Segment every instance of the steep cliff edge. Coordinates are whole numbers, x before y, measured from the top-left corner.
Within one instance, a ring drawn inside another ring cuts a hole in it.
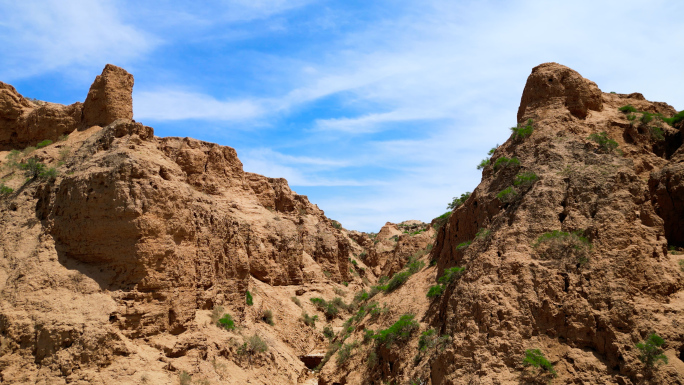
[[[569,68],[550,62],[533,69],[521,98],[518,123],[509,139],[494,151],[483,170],[482,181],[464,203],[455,209],[438,233],[432,253],[424,259],[437,262],[410,277],[401,288],[373,299],[386,304],[386,316],[361,318],[356,331],[345,336],[346,345],[358,344],[351,359],[331,363],[324,369],[321,384],[350,383],[491,384],[525,383],[684,384],[684,331],[684,279],[676,246],[682,246],[682,178],[682,125],[670,126],[657,117],[670,118],[677,112],[666,104],[646,101],[641,94],[602,93],[595,84]],[[640,361],[636,345],[653,333],[662,337],[669,364],[650,368]],[[398,342],[382,343],[401,315],[414,314],[415,325],[403,322],[409,336]],[[548,370],[522,365],[527,350],[539,349],[553,367],[558,377]],[[465,269],[460,273],[448,269],[459,266]],[[630,105],[633,109],[618,109]]]
[[[309,372],[298,357],[317,347],[324,337],[300,321],[301,311],[316,312],[307,297],[320,294],[332,297],[333,287],[362,285],[361,278],[352,276],[350,239],[304,196],[291,192],[286,181],[244,172],[234,149],[187,138],[156,138],[151,128],[131,120],[132,76],[120,68],[108,65],[92,86],[85,103],[68,106],[49,104],[37,107],[6,84],[0,128],[3,146],[14,151],[0,153],[4,189],[0,202],[0,351],[0,383],[141,383],[176,383],[182,370],[198,379],[218,379],[237,384],[249,378],[295,384]],[[272,347],[267,354],[255,356],[238,354],[242,339],[256,333]],[[231,314],[240,329],[237,333],[222,331],[209,320],[211,311]],[[29,175],[22,169],[32,161],[55,168],[55,172]],[[61,112],[38,125],[31,122],[47,108]],[[271,310],[276,321],[273,327],[261,321],[264,310]],[[56,142],[36,148],[26,146],[46,139]],[[303,310],[290,297],[302,296]],[[201,368],[194,360],[205,362],[212,368]],[[248,290],[253,306],[245,304]]]

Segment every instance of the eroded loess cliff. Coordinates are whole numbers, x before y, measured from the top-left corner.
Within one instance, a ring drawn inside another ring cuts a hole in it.
[[[350,360],[331,363],[323,370],[321,383],[474,384],[561,383],[592,384],[684,384],[684,276],[680,268],[683,221],[684,178],[681,122],[672,127],[654,115],[670,118],[677,112],[665,103],[649,102],[640,94],[602,93],[594,83],[568,68],[551,62],[534,68],[525,86],[514,132],[504,144],[496,149],[483,172],[482,180],[465,203],[455,209],[437,235],[433,250],[424,260],[437,263],[411,276],[401,289],[372,298],[387,306],[383,316],[362,318],[354,332],[346,336],[346,344],[358,343]],[[407,340],[387,345],[364,341],[366,330],[386,330],[404,314],[413,314],[417,324]],[[650,368],[640,361],[637,345],[654,332],[665,340],[663,348],[670,363]],[[527,349],[539,349],[554,367],[557,378],[549,371],[522,365]],[[427,299],[426,294],[451,267],[465,268],[441,286],[442,293]],[[637,112],[618,110],[630,104]]]
[[[332,297],[332,290],[345,282],[362,286],[360,277],[352,275],[350,238],[304,196],[291,192],[286,181],[244,172],[234,149],[187,138],[157,138],[151,128],[132,120],[131,95],[133,77],[121,68],[108,65],[92,86],[85,103],[66,106],[27,101],[9,85],[2,85],[0,120],[0,146],[16,151],[0,153],[4,186],[15,190],[0,197],[0,382],[49,384],[72,383],[176,383],[182,371],[201,379],[240,384],[250,379],[259,383],[298,383],[307,379],[308,371],[298,357],[321,345],[323,337],[299,320],[302,310],[290,297],[323,293]],[[272,348],[267,353],[254,356],[238,353],[243,338],[257,334]],[[56,175],[26,178],[19,165],[28,163],[31,158],[56,169]],[[219,329],[210,318],[213,309],[230,314],[241,329],[234,333]],[[276,320],[274,327],[261,321],[263,310],[271,310]],[[47,138],[56,142],[40,148],[25,148]],[[253,306],[246,305],[247,290],[253,298]],[[303,308],[314,314],[307,297]]]

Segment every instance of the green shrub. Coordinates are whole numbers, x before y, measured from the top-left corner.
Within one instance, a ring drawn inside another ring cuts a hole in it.
[[[514,186],[530,186],[536,182],[539,178],[536,174],[536,173],[529,171],[531,172],[525,172],[518,174],[513,182]]]
[[[555,377],[557,376],[552,364],[546,359],[540,349],[527,349],[525,352],[525,356],[523,360],[523,366],[532,366],[546,371],[550,373]]]
[[[671,118],[662,118],[663,121],[673,126],[679,122],[684,120],[684,110],[676,114]]]
[[[456,250],[464,250],[468,248],[472,243],[473,242],[471,239],[470,241],[466,241],[461,243],[456,246]]]
[[[450,268],[445,269],[443,274],[438,280],[438,282],[445,285],[449,284],[452,280],[460,275],[465,269],[466,268],[455,266]]]
[[[512,133],[512,137],[516,140],[521,140],[531,135],[534,129],[533,126],[533,120],[528,118],[527,124],[523,126],[521,123],[516,126],[511,128]]]
[[[222,318],[221,317],[218,321],[221,327],[225,328],[227,330],[233,330],[235,329],[235,325],[234,320],[233,320],[231,315],[227,313],[225,313]]]
[[[326,306],[324,310],[324,315],[325,313],[326,318],[331,319],[338,315],[339,311],[338,307],[333,303],[329,302]]]
[[[431,347],[434,340],[434,336],[437,332],[435,330],[431,328],[421,333],[421,337],[419,339],[419,344],[418,346],[420,351],[422,351],[426,350]]]
[[[341,223],[335,220],[332,220],[332,224],[335,229],[342,229],[342,227]]]
[[[626,105],[619,108],[617,109],[621,112],[625,113],[630,112],[634,113],[638,110],[634,107],[630,105]]]
[[[661,141],[665,139],[664,132],[660,127],[658,127],[652,126],[654,127],[650,127],[650,129],[651,137],[656,140]]]
[[[509,203],[516,199],[517,194],[516,190],[511,186],[507,188],[498,193],[496,197],[502,202],[505,203]]]
[[[593,133],[587,138],[597,143],[602,151],[609,153],[613,151],[618,147],[618,143],[610,138],[605,131],[598,133]]]
[[[413,260],[415,261],[410,261],[407,266],[407,271],[408,269],[409,274],[414,274],[418,272],[424,268],[425,267],[425,263],[423,261],[419,260]]]
[[[362,292],[357,293],[354,297],[353,302],[355,303],[359,303],[365,301],[369,298],[369,294],[364,290],[360,291]]]
[[[327,303],[324,299],[317,297],[313,297],[309,299],[319,310],[323,310],[327,304]]]
[[[336,362],[338,366],[342,365],[343,364],[351,357],[353,350],[357,348],[359,344],[356,340],[354,342],[347,344],[343,344],[341,348],[337,351],[337,357]]]
[[[500,157],[494,162],[493,166],[494,170],[496,170],[502,167],[515,167],[520,166],[520,162],[518,158],[515,157],[511,158],[504,157]]]
[[[244,351],[251,354],[267,352],[268,348],[267,343],[256,334],[250,336],[247,340],[243,346],[245,349]]]
[[[642,123],[646,124],[652,121],[653,119],[654,114],[653,114],[646,112],[642,112],[642,116],[640,120]]]
[[[40,142],[35,147],[39,149],[45,147],[53,143],[52,140],[49,140],[47,139]]]
[[[11,194],[14,190],[4,184],[0,184],[0,195],[6,195]]]
[[[491,231],[487,229],[483,228],[480,228],[476,234],[475,237],[477,239],[485,239],[490,235]]]
[[[65,134],[61,135],[58,139],[60,141],[64,141],[68,140],[69,136],[69,134]]]
[[[572,259],[581,266],[588,262],[588,258],[592,247],[591,242],[579,230],[569,233],[557,230],[542,234],[532,246],[538,250],[540,257],[548,259]]]
[[[342,298],[338,297],[336,297],[329,303],[331,303],[336,307],[340,308],[344,310],[347,310],[349,306],[344,302]]]
[[[262,321],[272,326],[274,325],[273,316],[273,314],[271,310],[267,309],[265,310],[263,310],[261,316]]]
[[[441,285],[435,285],[430,287],[426,295],[429,298],[433,298],[441,295],[443,291],[443,286]]]
[[[369,354],[369,355],[366,362],[368,368],[374,368],[378,361],[377,354],[375,351],[371,351]]]
[[[668,359],[661,348],[665,344],[665,340],[656,334],[654,333],[649,335],[645,341],[635,344],[640,353],[638,357],[640,361],[647,365],[649,368],[661,363],[668,364]]]
[[[328,340],[332,340],[332,337],[333,339],[335,335],[333,329],[328,325],[326,325],[323,330],[323,334]]]
[[[684,272],[684,259],[680,259],[678,262],[681,271]]]
[[[379,344],[383,344],[388,348],[394,343],[407,340],[413,332],[419,328],[419,324],[413,319],[415,315],[411,314],[406,314],[401,316],[399,320],[392,325],[387,329],[378,331],[374,336],[374,338]]]
[[[342,296],[346,295],[345,291],[343,289],[335,287],[334,289],[333,287],[333,291],[338,295]]]
[[[636,115],[632,114],[630,114],[626,116],[629,121],[634,121],[636,119]]]
[[[45,165],[39,162],[37,158],[29,158],[26,162],[19,165],[20,169],[25,170],[25,176],[29,178],[36,178],[42,173],[46,171]]]
[[[485,158],[487,159],[483,159],[477,166],[477,170],[481,170],[485,168],[491,164],[491,159],[489,158]]]
[[[305,325],[312,327],[315,327],[315,323],[318,319],[318,315],[310,316],[305,312],[302,312],[301,320],[303,321]]]
[[[384,290],[384,291],[391,292],[395,290],[401,286],[401,285],[407,281],[411,274],[409,271],[402,271],[394,274],[388,283],[380,288]]]
[[[245,294],[246,302],[246,303],[248,306],[252,306],[253,304],[253,299],[252,295],[248,289]]]
[[[39,175],[40,178],[45,179],[52,179],[56,178],[57,174],[57,170],[54,168],[49,168],[49,169],[42,171]]]
[[[291,298],[291,299],[297,306],[302,307],[302,305],[300,299],[294,296],[292,297]]]
[[[434,219],[433,218],[434,223],[433,226],[435,230],[439,230],[448,220],[449,216],[451,215],[452,211],[448,211],[440,216]]]
[[[452,211],[464,203],[470,197],[471,193],[472,192],[467,192],[460,195],[462,196],[459,197],[454,197],[452,202],[448,204],[447,209]]]

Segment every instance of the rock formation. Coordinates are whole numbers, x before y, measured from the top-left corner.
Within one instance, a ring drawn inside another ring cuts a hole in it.
[[[512,384],[527,383],[684,384],[684,277],[682,270],[684,199],[684,122],[666,124],[677,111],[665,103],[647,101],[641,94],[608,94],[570,68],[549,62],[534,68],[523,91],[515,132],[496,150],[472,194],[443,221],[388,223],[375,235],[345,230],[281,179],[244,172],[235,149],[188,138],[157,138],[152,128],[132,120],[132,75],[109,64],[95,81],[84,103],[67,106],[31,101],[0,82],[0,168],[3,177],[0,204],[0,383],[12,384],[145,384],[207,383],[322,384]],[[641,362],[636,344],[654,333],[662,337],[668,364],[651,368]],[[555,371],[523,365],[523,356],[538,348]],[[17,166],[30,159],[56,171],[28,176]],[[414,316],[403,335],[384,340],[401,315]],[[56,142],[38,149],[29,147],[45,139]],[[306,367],[320,363],[318,375]],[[229,328],[217,327],[220,316]],[[629,104],[636,112],[617,109]]]

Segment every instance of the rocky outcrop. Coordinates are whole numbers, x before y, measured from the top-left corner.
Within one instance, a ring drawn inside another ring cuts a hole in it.
[[[123,69],[108,63],[103,70],[102,74],[97,76],[90,89],[83,105],[83,117],[82,122],[85,127],[98,126],[105,126],[113,122],[118,119],[133,119],[132,97],[132,93],[134,82],[133,76]]]
[[[559,108],[565,109],[578,118],[585,119],[590,110],[601,111],[603,107],[601,91],[595,83],[583,78],[580,74],[569,68],[556,63],[545,63],[533,68],[524,88],[517,116],[518,122],[522,122],[528,117],[535,117],[534,111],[541,109],[548,111]]]
[[[0,82],[0,150],[21,149],[30,146],[34,146],[38,143],[45,140],[56,141],[59,137],[71,133],[77,129],[95,126],[105,126],[119,119],[132,119],[132,97],[133,77],[121,68],[108,64],[92,85],[84,104],[79,102],[67,106],[24,98],[10,85]]]

